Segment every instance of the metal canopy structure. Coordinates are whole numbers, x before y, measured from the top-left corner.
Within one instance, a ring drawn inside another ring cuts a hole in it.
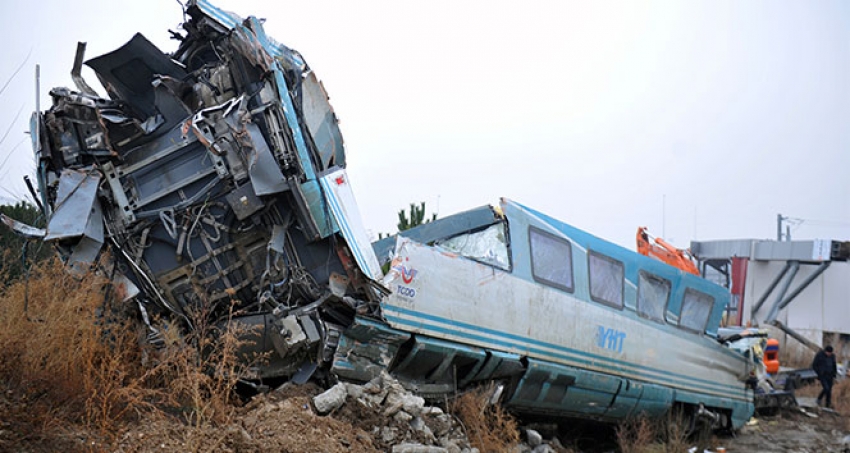
[[[708,265],[726,277],[728,285],[729,265],[733,258],[755,261],[784,261],[785,265],[775,276],[751,308],[750,317],[752,321],[758,322],[757,315],[769,300],[772,300],[762,322],[776,327],[814,350],[819,350],[818,346],[778,320],[779,313],[794,301],[796,297],[823,274],[833,261],[847,261],[849,253],[846,242],[827,240],[779,241],[749,239],[745,240],[695,241],[691,243],[691,250],[701,263],[703,275]],[[802,266],[815,266],[814,270],[803,279],[795,284],[795,280]]]

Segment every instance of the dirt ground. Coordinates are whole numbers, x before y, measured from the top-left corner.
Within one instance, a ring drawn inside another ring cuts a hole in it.
[[[376,446],[372,435],[362,428],[368,423],[389,424],[388,420],[377,417],[370,419],[349,412],[336,416],[319,416],[311,408],[310,396],[319,392],[316,386],[302,386],[295,391],[281,392],[256,397],[242,408],[225,424],[216,426],[182,423],[173,418],[157,416],[142,416],[139,421],[120,433],[101,433],[83,426],[35,426],[23,424],[33,419],[32,411],[51,411],[38,401],[38,397],[17,395],[9,391],[0,392],[0,452],[139,452],[263,452],[270,451],[286,453],[315,452],[335,452],[368,453],[384,451]]]
[[[99,433],[95,430],[77,426],[28,426],[20,423],[24,420],[32,420],[32,411],[48,411],[57,409],[43,406],[36,395],[20,395],[4,390],[0,395],[0,452],[162,452],[166,451],[225,452],[349,452],[364,453],[392,451],[392,445],[382,442],[379,429],[399,422],[391,418],[348,404],[327,416],[317,415],[311,405],[311,397],[322,390],[314,386],[301,386],[256,397],[238,411],[230,421],[222,426],[192,426],[163,417],[145,418],[121,433]],[[714,435],[711,452],[718,451],[716,447],[725,447],[727,452],[796,453],[815,453],[850,452],[850,445],[842,443],[848,434],[848,418],[834,411],[816,407],[812,398],[802,397],[800,401],[802,407],[767,416],[758,416],[733,436]],[[618,452],[610,430],[597,433],[584,433],[582,443],[570,437],[580,435],[562,433],[553,451],[573,453],[581,451]],[[578,444],[595,444],[597,448],[579,448]],[[532,451],[518,445],[514,452]],[[661,452],[657,447],[642,451]]]
[[[793,452],[817,453],[850,452],[850,440],[848,428],[849,418],[835,411],[817,407],[813,398],[798,397],[799,408],[789,410],[770,416],[758,416],[733,436],[721,436],[716,439],[717,445],[726,447],[728,452],[745,452],[778,453]]]

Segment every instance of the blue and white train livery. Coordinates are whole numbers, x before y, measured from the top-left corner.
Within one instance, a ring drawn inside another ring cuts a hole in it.
[[[506,405],[522,412],[618,421],[641,413],[658,417],[674,407],[711,412],[728,427],[740,427],[753,414],[753,391],[745,384],[751,367],[745,357],[717,342],[717,329],[729,296],[724,288],[601,239],[514,202],[504,199],[498,208],[483,207],[430,223],[374,244],[379,257],[393,256],[384,283],[391,292],[380,303],[385,324],[359,319],[342,340],[334,369],[338,374],[356,379],[368,360],[358,360],[358,347],[375,348],[375,342],[384,342],[383,361],[390,371],[424,393],[438,394],[484,380],[504,383]]]

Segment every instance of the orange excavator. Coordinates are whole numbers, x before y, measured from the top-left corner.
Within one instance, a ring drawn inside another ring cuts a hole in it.
[[[662,239],[649,235],[646,227],[639,227],[636,235],[637,249],[640,254],[652,257],[686,272],[696,275],[701,275],[698,269],[694,262],[695,260],[688,250],[684,249],[679,249],[668,243]]]

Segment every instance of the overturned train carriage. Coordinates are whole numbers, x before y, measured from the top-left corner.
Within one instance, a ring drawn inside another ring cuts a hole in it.
[[[188,330],[202,313],[206,323],[238,322],[252,327],[253,351],[270,353],[268,363],[256,369],[256,378],[282,377],[301,382],[318,372],[362,382],[387,369],[423,395],[438,397],[478,383],[496,381],[503,402],[521,412],[618,420],[641,413],[659,415],[678,405],[728,426],[740,427],[752,412],[752,394],[745,384],[752,363],[716,341],[717,327],[728,296],[720,287],[609,243],[510,201],[448,217],[370,246],[362,227],[345,170],[345,156],[336,118],[321,84],[298,53],[268,38],[257,18],[240,19],[203,1],[190,1],[178,51],[166,56],[140,34],[114,52],[86,61],[106,88],[109,98],[100,97],[78,74],[84,54],[81,46],[72,72],[78,90],[54,89],[52,109],[33,115],[33,143],[37,159],[40,198],[49,222],[45,232],[14,225],[20,232],[53,242],[71,267],[87,268],[109,250],[108,272],[124,284],[127,303],[135,303],[155,342],[159,336],[150,312],[171,316]],[[377,257],[385,261],[386,276]]]

